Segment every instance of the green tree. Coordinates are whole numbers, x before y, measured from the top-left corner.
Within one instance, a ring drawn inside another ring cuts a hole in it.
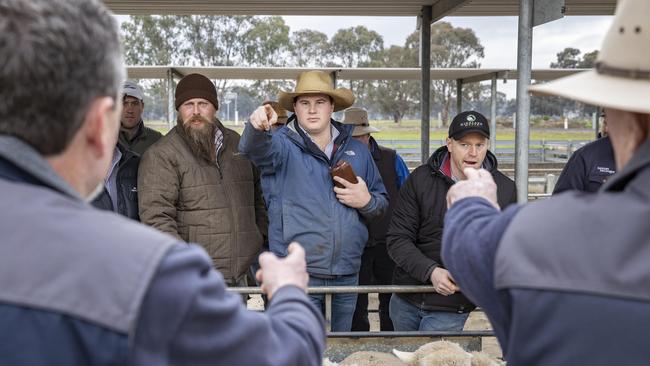
[[[329,47],[328,38],[326,34],[322,32],[306,29],[296,31],[291,34],[290,49],[294,64],[299,67],[321,67],[326,65],[329,57]]]
[[[373,84],[369,91],[369,97],[372,101],[372,105],[384,116],[390,116],[395,123],[400,123],[405,116],[415,111],[419,105],[419,82],[411,80],[380,80]],[[417,54],[414,50],[394,45],[377,54],[374,59],[369,65],[373,67],[417,67]]]
[[[279,16],[271,16],[273,17],[253,18],[252,25],[244,34],[245,43],[243,49],[243,55],[247,65],[254,66],[272,67],[277,66],[287,66],[289,58],[289,26],[286,25],[283,18]]]
[[[480,67],[480,61],[484,56],[484,49],[479,40],[472,29],[467,28],[453,27],[449,22],[437,22],[431,25],[431,66],[439,68],[475,68]],[[453,101],[460,96],[456,96],[456,81],[442,80],[434,80],[432,84],[432,103],[440,109],[443,123],[447,126],[449,119],[449,112]],[[419,50],[419,33],[414,32],[406,39],[406,49]],[[477,93],[471,88],[479,88],[479,85],[468,85],[464,87],[464,94]]]
[[[327,66],[341,66],[351,68],[368,66],[374,56],[383,50],[383,38],[376,32],[370,30],[363,26],[357,26],[338,30],[332,37],[330,43],[330,53],[332,58],[327,64]],[[368,104],[368,90],[370,83],[350,80],[349,85],[350,89],[355,95],[357,101],[356,104],[362,106]]]
[[[122,23],[121,28],[124,42],[125,62],[129,65],[160,65],[183,64],[182,57],[179,51],[182,44],[181,34],[181,28],[179,24],[179,17],[173,16],[131,16],[128,20]],[[146,80],[140,82],[145,91],[145,109],[143,118],[147,120],[165,118],[167,111],[167,82],[163,80]]]

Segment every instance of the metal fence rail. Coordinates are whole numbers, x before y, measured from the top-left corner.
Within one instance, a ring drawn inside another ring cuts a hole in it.
[[[531,140],[529,146],[530,163],[541,162],[566,162],[573,152],[591,140],[576,140],[572,141],[552,140]],[[421,162],[421,145],[419,140],[376,140],[381,145],[395,149],[406,162],[415,163]],[[497,142],[497,146],[493,146],[490,150],[495,154],[500,162],[513,162],[515,155],[515,144],[514,140],[502,140]],[[430,154],[434,152],[437,148],[445,144],[445,140],[432,140],[430,146]]]
[[[331,361],[339,362],[352,353],[359,351],[374,351],[390,353],[392,349],[398,348],[403,351],[414,351],[422,345],[433,341],[451,338],[467,351],[482,351],[482,338],[487,337],[494,337],[494,333],[490,330],[446,331],[394,331],[364,332],[331,332],[331,302],[333,294],[348,293],[366,294],[373,293],[424,293],[435,292],[433,286],[403,286],[385,285],[383,286],[339,286],[309,287],[306,293],[315,294],[325,294],[325,310],[327,337],[327,347],[324,353],[324,357],[328,357]],[[262,294],[260,287],[231,287],[227,290],[240,294]]]

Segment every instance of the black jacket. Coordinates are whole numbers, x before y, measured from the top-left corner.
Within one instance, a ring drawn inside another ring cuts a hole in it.
[[[449,188],[455,183],[441,171],[441,166],[448,154],[447,147],[443,146],[435,151],[426,163],[415,169],[400,189],[398,201],[393,213],[387,237],[387,246],[390,257],[397,263],[393,278],[394,285],[431,285],[430,276],[436,266],[444,267],[441,258],[441,245],[444,217],[447,210],[446,195]],[[476,307],[460,292],[447,297],[436,293],[418,294],[398,294],[404,299],[425,310],[464,312],[472,311]],[[491,172],[498,188],[497,195],[498,203],[502,208],[516,201],[516,190],[514,182],[497,170],[497,159],[489,150],[483,163],[483,168]]]
[[[616,172],[616,167],[614,157],[613,148],[609,137],[604,137],[591,142],[582,147],[573,153],[568,161],[559,177],[554,189],[553,194],[559,193],[568,190],[575,190],[589,192],[596,192],[604,182]]]
[[[122,215],[130,218],[139,222],[138,207],[137,182],[138,170],[140,159],[138,154],[129,150],[119,142],[117,146],[122,155],[117,167],[118,170],[116,180],[118,195],[117,200],[118,207],[115,211],[106,187],[100,196],[93,200],[92,205],[98,208],[110,211],[114,211]]]

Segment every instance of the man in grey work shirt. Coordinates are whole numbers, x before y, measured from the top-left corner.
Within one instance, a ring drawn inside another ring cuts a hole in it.
[[[0,0],[0,81],[0,192],[0,232],[4,234],[0,249],[0,365],[320,365],[325,338],[323,320],[305,294],[308,279],[302,246],[293,243],[285,260],[268,253],[260,255],[261,270],[256,274],[270,300],[266,313],[248,312],[238,296],[227,291],[221,274],[212,269],[212,262],[203,249],[122,217],[92,208],[87,203],[100,191],[118,139],[121,87],[125,74],[116,20],[99,0]]]

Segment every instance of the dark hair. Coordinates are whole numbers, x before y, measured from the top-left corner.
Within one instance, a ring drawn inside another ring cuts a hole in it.
[[[77,132],[91,103],[98,97],[111,96],[118,100],[125,75],[120,40],[116,20],[99,0],[0,0],[0,94],[0,134],[16,136],[46,156],[62,152]]]

